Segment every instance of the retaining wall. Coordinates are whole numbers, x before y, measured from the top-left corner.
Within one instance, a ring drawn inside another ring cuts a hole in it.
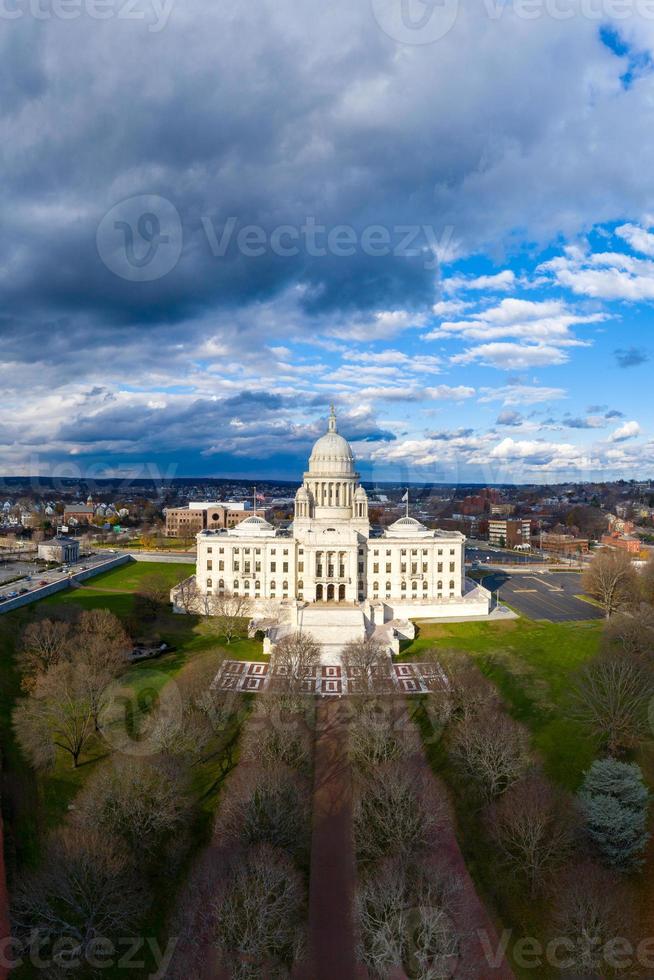
[[[33,590],[25,594],[4,602],[0,604],[0,615],[30,604],[71,587],[71,582],[75,581],[80,582],[112,569],[132,562],[132,557],[127,554],[121,554],[113,557],[102,563],[86,570],[77,572],[68,577]]]

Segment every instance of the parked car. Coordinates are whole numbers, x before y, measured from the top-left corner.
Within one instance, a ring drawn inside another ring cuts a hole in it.
[[[41,586],[45,586],[49,584],[50,583],[46,580],[42,580],[38,583],[40,587]]]

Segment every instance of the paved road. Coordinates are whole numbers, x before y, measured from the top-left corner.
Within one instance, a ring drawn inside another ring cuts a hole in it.
[[[582,594],[581,577],[577,572],[537,572],[532,575],[527,573],[512,575],[506,572],[494,572],[484,577],[483,583],[485,587],[494,591],[499,588],[500,602],[505,602],[527,617],[534,619],[543,619],[555,622],[575,621],[603,618],[603,611],[591,603],[576,597]]]

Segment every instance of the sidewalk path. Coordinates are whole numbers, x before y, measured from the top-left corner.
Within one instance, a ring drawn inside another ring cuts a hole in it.
[[[366,975],[356,965],[352,907],[356,876],[352,828],[352,780],[347,754],[347,736],[344,706],[342,700],[320,700],[317,705],[311,865],[310,872],[309,918],[310,976],[314,980],[355,980]]]

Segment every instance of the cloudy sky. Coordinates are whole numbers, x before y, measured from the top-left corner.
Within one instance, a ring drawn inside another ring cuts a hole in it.
[[[538,482],[654,475],[652,304],[654,300],[654,6],[645,0],[486,0],[459,6],[454,0],[233,0],[3,0],[0,4],[0,99],[2,160],[0,451],[2,473],[299,476],[332,400],[368,479]]]

